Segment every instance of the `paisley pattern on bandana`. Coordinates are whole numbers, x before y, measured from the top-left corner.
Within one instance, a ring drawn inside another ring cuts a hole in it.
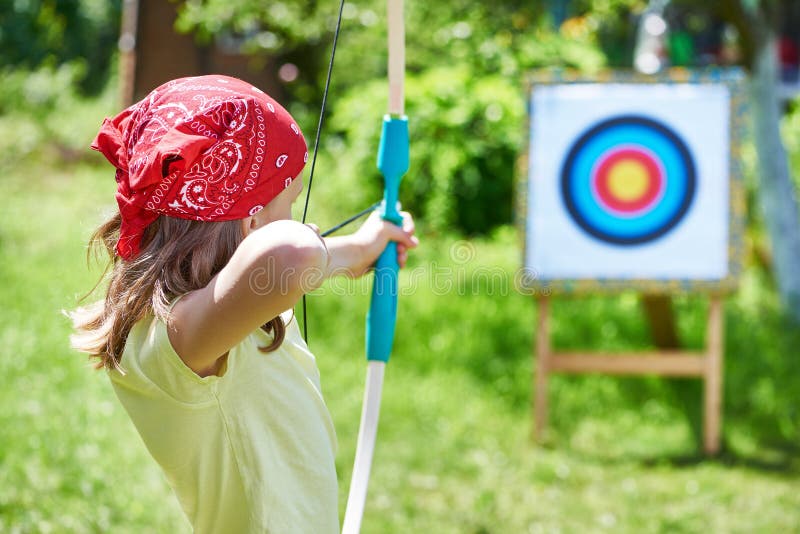
[[[138,255],[140,241],[146,227],[161,215],[204,221],[224,221],[244,218],[260,210],[284,189],[299,175],[308,159],[307,147],[301,132],[289,113],[264,92],[238,79],[216,75],[173,80],[157,88],[141,101],[111,119],[106,119],[92,145],[116,167],[117,199],[122,217],[122,226],[117,251],[122,258],[128,260]]]

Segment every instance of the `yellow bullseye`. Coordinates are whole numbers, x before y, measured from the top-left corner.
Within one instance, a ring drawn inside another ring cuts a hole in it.
[[[626,160],[613,165],[608,174],[608,187],[611,194],[619,200],[624,202],[634,201],[642,197],[646,192],[648,188],[650,180],[646,167],[638,161],[632,160]]]

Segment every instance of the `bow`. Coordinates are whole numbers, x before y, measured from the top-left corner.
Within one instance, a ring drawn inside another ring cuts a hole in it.
[[[384,371],[391,353],[396,321],[398,286],[398,268],[396,243],[390,242],[376,262],[370,307],[366,318],[366,354],[368,362],[367,374],[356,454],[343,527],[343,534],[359,533],[365,503],[378,423]],[[381,214],[384,219],[398,225],[402,225],[402,217],[398,211],[399,184],[409,165],[409,139],[407,118],[404,114],[404,43],[403,0],[387,0],[388,40],[388,67],[389,101],[388,112],[383,119],[381,138],[378,152],[377,165],[384,177],[384,191]]]
[[[375,264],[372,296],[366,322],[366,352],[368,367],[356,453],[347,505],[343,525],[343,534],[355,534],[360,531],[377,431],[384,371],[391,353],[395,330],[398,292],[398,279],[397,246],[395,242],[389,242]],[[403,225],[398,202],[399,184],[409,165],[409,140],[407,118],[404,114],[404,94],[405,46],[403,0],[387,0],[389,112],[383,118],[381,138],[376,163],[384,178],[384,194],[380,208],[382,218],[397,225]],[[315,142],[314,151],[302,220],[305,222],[321,132],[344,4],[341,0]],[[365,210],[327,232],[332,232],[370,210]],[[303,316],[306,317],[306,301],[303,297]],[[306,323],[304,319],[304,334],[307,340]]]

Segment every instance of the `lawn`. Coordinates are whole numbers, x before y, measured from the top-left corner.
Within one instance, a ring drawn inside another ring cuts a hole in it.
[[[555,377],[551,390],[551,435],[545,446],[534,446],[529,439],[532,355],[536,311],[533,299],[514,291],[513,279],[521,257],[516,230],[504,227],[489,238],[467,241],[455,236],[421,234],[422,245],[403,275],[395,352],[387,370],[379,436],[363,528],[364,533],[683,532],[800,532],[800,332],[782,319],[768,278],[754,267],[747,270],[740,291],[725,302],[724,452],[714,460],[697,454],[685,408],[686,387],[656,378]],[[3,166],[2,191],[6,201],[0,219],[0,347],[0,532],[189,532],[189,528],[165,481],[117,401],[104,374],[91,369],[84,358],[68,348],[69,323],[61,311],[75,306],[79,297],[93,285],[100,268],[85,266],[85,242],[92,229],[113,209],[114,175],[99,157],[66,158],[58,152],[34,151]],[[321,369],[324,392],[339,433],[340,508],[344,511],[358,425],[364,374],[363,335],[368,283],[329,284],[309,299],[309,340]],[[558,348],[639,349],[649,346],[649,334],[635,294],[555,301],[552,335]],[[681,336],[689,348],[703,345],[705,299],[682,295],[675,302]]]

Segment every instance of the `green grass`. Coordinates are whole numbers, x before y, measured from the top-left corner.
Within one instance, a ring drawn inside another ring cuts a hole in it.
[[[782,319],[769,284],[757,271],[748,271],[739,293],[726,301],[724,453],[712,461],[697,454],[677,382],[650,378],[554,377],[551,390],[551,435],[546,447],[535,447],[529,441],[532,355],[536,312],[533,300],[514,291],[512,281],[520,256],[516,232],[506,228],[491,238],[466,244],[451,237],[425,235],[404,276],[395,352],[387,371],[380,428],[363,532],[508,533],[539,532],[800,532],[800,332]],[[104,374],[91,371],[84,358],[68,348],[69,323],[60,313],[93,285],[98,271],[86,269],[84,244],[90,232],[113,207],[114,174],[95,157],[72,163],[32,156],[6,170],[1,186],[6,199],[0,224],[0,450],[0,532],[188,532],[188,527],[165,481],[116,400]],[[368,283],[346,284],[348,297],[328,286],[309,299],[310,344],[319,361],[325,395],[339,435],[340,507],[344,510],[356,438],[364,378],[363,335]],[[635,294],[616,297],[558,300],[554,303],[553,334],[557,347],[623,350],[647,347],[650,339]],[[676,297],[679,330],[688,347],[703,344],[705,301],[699,297]],[[318,216],[332,220],[343,215],[325,211]]]
[[[164,487],[164,479],[150,464],[141,442],[120,410],[105,376],[90,369],[84,358],[68,349],[69,323],[60,310],[74,307],[78,296],[92,287],[94,276],[86,270],[84,244],[91,229],[101,219],[101,208],[108,210],[114,182],[107,169],[82,164],[68,169],[33,164],[16,168],[13,175],[4,178],[4,192],[11,200],[5,209],[0,230],[0,269],[2,310],[0,324],[3,355],[0,361],[0,481],[0,532],[168,532],[184,524],[177,506]]]

